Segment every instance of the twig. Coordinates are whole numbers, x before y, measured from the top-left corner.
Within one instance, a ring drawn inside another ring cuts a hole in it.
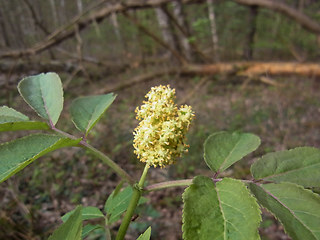
[[[182,64],[186,64],[187,62],[187,61],[184,56],[183,56],[169,45],[166,42],[156,35],[150,30],[144,26],[135,18],[129,15],[128,13],[124,12],[123,11],[123,15],[138,27],[138,29],[145,33],[146,34],[150,37],[156,42],[171,52],[176,59]]]
[[[204,86],[206,82],[207,82],[209,78],[207,77],[203,77],[195,87],[193,87],[191,91],[186,94],[184,98],[180,101],[179,100],[178,105],[181,105],[185,103],[190,99],[192,98],[194,94],[198,93],[202,86]]]

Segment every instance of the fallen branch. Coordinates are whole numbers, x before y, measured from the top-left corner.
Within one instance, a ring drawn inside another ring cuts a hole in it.
[[[308,77],[320,77],[320,64],[310,63],[289,63],[271,62],[267,63],[259,62],[237,62],[235,63],[220,63],[214,64],[192,65],[187,65],[180,67],[174,67],[164,70],[160,70],[138,76],[132,79],[114,86],[110,86],[98,90],[94,94],[100,94],[122,90],[137,84],[153,80],[154,79],[166,75],[172,75],[176,74],[180,75],[211,75],[222,74],[232,76],[250,77],[251,78],[256,77],[263,80],[260,81],[267,83],[266,80],[268,76],[275,75],[298,75]],[[271,84],[270,79],[267,84]]]
[[[229,74],[233,72],[240,76],[267,75],[288,75],[313,76],[320,76],[320,64],[312,63],[303,63],[281,62],[267,62],[269,63],[261,62],[237,62],[233,63],[222,63],[202,65],[187,65],[181,69],[181,73],[188,73],[201,74],[205,75],[225,73]]]

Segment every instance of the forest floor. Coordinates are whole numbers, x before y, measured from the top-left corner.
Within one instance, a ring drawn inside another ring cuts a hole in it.
[[[94,129],[88,140],[94,146],[104,152],[133,176],[139,176],[143,168],[134,155],[132,146],[133,130],[137,126],[134,110],[144,100],[144,96],[152,86],[170,84],[176,91],[178,103],[187,103],[193,107],[196,117],[188,134],[189,152],[176,162],[178,164],[162,169],[151,169],[148,179],[148,184],[175,179],[191,178],[197,175],[212,176],[203,159],[203,143],[210,134],[220,130],[250,132],[259,136],[262,143],[258,150],[246,157],[227,171],[225,175],[240,179],[250,179],[250,166],[257,158],[265,153],[302,146],[320,147],[320,79],[296,77],[275,77],[274,81],[278,82],[280,86],[273,86],[257,81],[247,81],[234,76],[231,80],[216,76],[207,78],[170,76],[172,77],[163,77],[144,83],[135,85],[117,92],[117,99]],[[69,211],[79,204],[86,206],[98,206],[101,210],[106,199],[118,183],[120,179],[98,160],[79,149],[73,148],[57,151],[36,161],[18,174],[0,185],[0,239],[45,239],[57,225],[61,223],[60,216]],[[147,207],[138,209],[138,218],[131,224],[127,240],[134,239],[151,224],[152,228],[152,239],[181,240],[182,188],[176,188],[157,191],[147,194]],[[86,82],[82,79],[74,79],[65,91],[65,109],[58,124],[61,129],[76,134],[67,111],[72,99],[80,95],[89,95],[108,84],[116,84],[118,80],[109,78],[111,80],[95,82]],[[282,226],[267,212],[263,210],[263,221],[260,229],[261,239],[280,240],[290,239],[284,233]],[[36,117],[15,91],[11,106],[30,116]],[[25,133],[0,134],[0,142],[25,135]],[[1,94],[0,105],[6,104],[6,94]],[[91,239],[100,239],[101,233],[97,232]],[[115,230],[120,226],[118,221],[111,227]]]

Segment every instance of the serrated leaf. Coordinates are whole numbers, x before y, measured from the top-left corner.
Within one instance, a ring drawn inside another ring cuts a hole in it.
[[[151,236],[151,227],[149,227],[144,233],[139,236],[137,240],[149,240]]]
[[[87,236],[93,231],[97,229],[101,229],[99,228],[103,229],[104,228],[100,225],[96,225],[88,224],[84,226],[82,232],[82,239],[83,239]]]
[[[108,108],[112,103],[117,96],[112,93],[109,94],[94,96],[81,97],[74,100],[70,107],[70,111],[72,118],[72,120],[77,128],[82,131],[87,135],[88,133],[98,121],[102,116],[103,114]]]
[[[260,204],[271,212],[275,217],[279,219],[284,226],[285,230],[293,240],[302,240],[300,239],[316,240],[320,240],[320,199],[319,195],[315,194],[311,191],[305,189],[301,186],[291,183],[286,183],[257,185],[250,182],[249,188],[258,200]]]
[[[78,206],[68,220],[60,226],[54,232],[49,238],[48,240],[81,240],[82,230],[82,226],[81,211],[82,207]]]
[[[54,125],[56,124],[59,118],[61,112],[63,108],[63,92],[62,85],[61,81],[59,77],[56,73],[49,72],[27,77],[22,79],[18,85],[18,89],[20,94],[27,103],[36,111],[38,115],[50,121]]]
[[[29,118],[25,115],[19,112],[12,108],[10,108],[6,106],[2,106],[1,108],[0,106],[0,124],[10,122],[16,122],[29,121]]]
[[[129,205],[133,192],[132,186],[128,186],[121,191],[117,190],[117,189],[111,193],[106,202],[104,207],[104,211],[105,211],[109,220],[109,224],[110,224],[120,219],[121,216],[123,212],[125,212]],[[147,201],[145,198],[141,197],[138,204],[141,204]],[[116,192],[117,194],[114,193]]]
[[[201,176],[194,177],[192,184],[187,188],[183,194],[183,200],[184,204],[183,213],[183,239],[188,240],[208,240],[220,240],[235,239],[239,240],[256,239],[260,239],[257,229],[261,220],[259,207],[255,200],[241,181],[226,178],[221,181],[216,183],[216,187],[211,178]]]
[[[83,207],[81,212],[82,220],[86,220],[99,218],[104,217],[103,213],[96,207],[89,206],[87,207]],[[67,213],[63,216],[61,218],[63,222],[67,221],[70,216],[72,215],[75,210],[73,210]]]
[[[251,167],[251,172],[255,179],[262,179],[266,181],[281,182],[290,182],[305,186],[306,187],[320,187],[320,149],[315,148],[311,147],[299,147],[294,149],[277,152],[269,153],[265,155],[255,162]]]
[[[51,151],[64,147],[77,145],[82,139],[72,140],[67,138],[63,138],[55,135],[39,134],[34,134],[36,135],[31,135],[5,143],[0,145],[0,182],[2,182],[21,170],[38,158]]]
[[[243,157],[257,149],[260,144],[260,140],[258,136],[248,133],[237,133],[219,132],[213,134],[208,137],[204,144],[204,157],[205,161],[211,170],[218,173],[226,169],[236,162],[242,159]]]

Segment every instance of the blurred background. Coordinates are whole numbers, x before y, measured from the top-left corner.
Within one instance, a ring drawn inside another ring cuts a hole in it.
[[[121,1],[91,0],[0,0],[0,104],[15,108],[34,119],[39,119],[19,96],[16,86],[23,77],[49,71],[57,72],[62,79],[65,95],[64,109],[57,126],[65,131],[80,136],[70,120],[68,109],[72,99],[81,96],[115,92],[118,96],[105,115],[91,132],[88,141],[119,164],[133,176],[140,176],[143,166],[135,157],[132,146],[133,130],[137,125],[134,111],[152,86],[169,84],[176,89],[178,105],[186,103],[193,107],[196,117],[188,135],[189,151],[173,166],[163,169],[151,169],[147,183],[189,178],[200,175],[212,176],[203,159],[203,142],[210,134],[220,130],[250,132],[260,136],[262,143],[258,149],[228,170],[224,176],[250,180],[250,166],[257,158],[266,153],[302,146],[320,147],[320,0],[175,0],[125,0]],[[103,207],[105,200],[121,179],[99,160],[80,149],[73,148],[59,150],[39,159],[18,174],[0,185],[0,239],[15,239],[30,240],[46,239],[61,222],[60,217],[78,205]],[[182,187],[153,192],[147,195],[148,201],[146,207],[138,209],[138,217],[130,227],[128,239],[135,239],[148,226],[152,225],[152,239],[181,240]],[[259,230],[262,239],[290,239],[285,234],[281,225],[267,211],[263,210],[263,221]],[[0,133],[0,143],[28,134],[24,132]],[[104,239],[103,232],[96,231],[89,239]],[[118,222],[111,226],[114,232],[119,228]]]

